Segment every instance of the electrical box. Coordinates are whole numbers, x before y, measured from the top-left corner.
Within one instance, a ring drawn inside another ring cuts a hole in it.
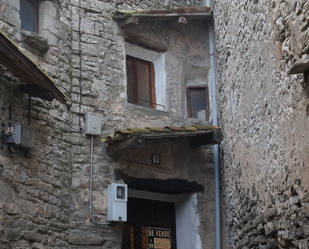
[[[127,184],[121,184],[113,183],[108,186],[108,201],[107,220],[109,221],[126,222],[127,220],[127,207],[128,193],[128,189]]]
[[[94,113],[90,112],[87,112],[85,116],[85,134],[90,135],[100,135],[101,133],[101,124],[102,116],[99,114]]]
[[[35,127],[29,126],[31,125],[21,124],[15,124],[13,125],[14,129],[12,133],[12,137],[16,145],[19,145],[25,148],[33,148],[35,145]]]

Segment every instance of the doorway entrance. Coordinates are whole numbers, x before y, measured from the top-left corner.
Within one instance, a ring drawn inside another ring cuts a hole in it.
[[[154,236],[159,235],[155,239],[158,243],[162,242],[160,248],[165,249],[176,249],[176,232],[175,209],[175,203],[171,202],[152,200],[129,197],[127,207],[127,221],[124,225],[122,244],[122,249],[146,249],[151,248],[155,249],[157,245],[149,243],[155,238],[151,237],[150,231],[152,231]],[[164,237],[160,238],[159,234],[164,234]]]

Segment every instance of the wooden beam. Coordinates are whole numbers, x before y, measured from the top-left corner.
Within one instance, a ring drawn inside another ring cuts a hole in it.
[[[126,33],[123,33],[124,38],[129,42],[153,51],[160,52],[165,52],[168,50],[167,46],[158,40],[154,40],[154,39],[149,37],[145,37],[141,35],[134,33],[124,32]]]
[[[116,156],[125,151],[139,148],[143,148],[145,145],[145,139],[139,136],[135,136],[133,137],[107,146],[106,150],[109,156]]]
[[[169,20],[168,27],[168,28],[173,29],[178,28],[186,24],[187,24],[187,19],[185,17],[181,16],[181,17],[176,18],[170,21]]]
[[[122,19],[117,22],[119,28],[124,29],[134,26],[138,24],[138,18],[134,16],[130,16],[130,17],[123,19]]]
[[[210,145],[219,144],[221,143],[223,139],[223,135],[220,128],[218,130],[211,133],[205,134],[207,135],[198,136],[191,138],[190,142],[191,148],[196,148],[200,147],[204,145]]]
[[[64,104],[70,99],[56,86],[54,81],[41,69],[37,66],[35,62],[28,57],[25,53],[21,51],[15,43],[0,30],[0,63],[10,71],[11,71],[14,76],[19,78],[23,82],[29,84],[35,84],[51,92],[57,100]]]
[[[52,101],[54,98],[54,97],[53,93],[47,90],[36,85],[24,84],[20,85],[19,86],[19,90],[23,92],[31,95],[35,97],[39,97],[40,98],[48,101]]]

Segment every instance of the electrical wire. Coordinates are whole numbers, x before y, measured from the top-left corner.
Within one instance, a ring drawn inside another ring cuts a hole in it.
[[[31,94],[28,94],[29,99],[28,102],[28,124],[30,127],[30,119],[31,105]],[[29,153],[29,149],[26,149],[25,152],[25,157],[27,158]]]
[[[87,138],[87,137],[83,135],[82,131],[81,122],[81,108],[82,88],[82,68],[81,49],[81,29],[80,31],[81,25],[81,0],[79,0],[79,58],[80,66],[79,85],[80,90],[79,103],[79,127],[80,133],[83,137]],[[93,135],[91,135],[91,161],[90,180],[90,184],[89,203],[89,210],[90,220],[94,223],[100,225],[108,225],[111,223],[103,223],[95,221],[92,217],[92,188],[93,168]]]
[[[79,57],[79,61],[80,65],[79,72],[80,70],[79,79],[79,87],[80,91],[79,98],[79,131],[82,137],[83,136],[85,138],[89,138],[83,134],[83,130],[81,124],[81,113],[82,95],[82,65],[81,48],[81,0],[79,0],[79,53],[78,51]]]
[[[90,178],[90,185],[89,202],[90,202],[89,207],[90,220],[96,224],[101,225],[108,225],[111,223],[106,223],[98,222],[94,220],[93,221],[92,214],[92,186],[93,170],[93,135],[91,135],[91,161]]]
[[[79,102],[79,129],[82,136],[83,134],[82,135],[81,119],[81,107],[82,89],[82,85],[81,87],[82,81],[82,67],[81,50],[81,0],[79,0],[79,57],[80,67],[79,84],[80,91]]]

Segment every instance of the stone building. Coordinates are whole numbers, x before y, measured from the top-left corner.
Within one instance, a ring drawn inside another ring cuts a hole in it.
[[[224,140],[221,146],[221,194],[224,228],[225,248],[309,248],[308,237],[309,233],[308,224],[309,209],[308,180],[309,161],[308,146],[308,77],[308,63],[307,59],[309,39],[308,20],[309,2],[304,0],[245,0],[235,1],[219,0],[214,2],[215,32],[216,36],[217,68],[219,123],[224,135]]]
[[[209,95],[214,89],[210,83],[213,71],[209,32],[212,16],[212,10],[199,0],[179,1],[159,1],[45,0],[0,0],[0,105],[1,127],[0,172],[0,249],[57,248],[146,248],[152,241],[176,248],[215,248],[215,193],[213,145],[222,142],[221,128],[212,125],[214,100]],[[128,192],[117,192],[117,198],[122,199],[127,194],[127,216],[117,216],[115,221],[107,216],[111,210],[107,203],[112,191],[108,193],[108,187],[119,186],[121,191],[128,185]]]
[[[221,248],[217,240],[221,238],[222,248],[309,248],[308,140],[309,92],[308,82],[309,60],[309,2],[305,0],[216,0],[212,1],[188,0],[171,1],[69,0],[0,0],[0,112],[1,120],[0,181],[0,248],[146,248],[156,231],[162,233],[156,239],[175,248]],[[108,186],[114,183],[128,187],[127,216],[127,220],[108,222]],[[17,130],[28,128],[27,124],[35,129],[35,146],[25,140],[23,146],[17,145]],[[217,204],[216,151],[220,142],[220,166],[221,222],[216,222],[220,208]],[[92,115],[99,120],[98,132],[89,130],[88,117]],[[212,26],[215,34],[215,44],[212,44]]]

